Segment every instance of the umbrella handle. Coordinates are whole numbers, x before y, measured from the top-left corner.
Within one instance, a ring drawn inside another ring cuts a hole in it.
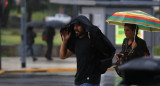
[[[134,43],[135,41],[135,40],[137,32],[137,24],[136,27],[134,38]]]
[[[130,50],[130,52],[126,55],[129,56],[130,55],[133,50],[134,49]]]

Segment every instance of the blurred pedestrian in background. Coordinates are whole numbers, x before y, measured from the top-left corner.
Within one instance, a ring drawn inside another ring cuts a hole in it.
[[[46,59],[49,60],[54,60],[52,58],[52,54],[53,42],[55,34],[55,28],[51,27],[46,27],[42,34],[42,40],[45,41],[46,41],[47,45],[47,50],[45,54]]]
[[[120,71],[119,70],[119,66],[133,59],[145,56],[149,56],[150,54],[145,41],[137,36],[138,32],[138,28],[139,29],[137,25],[135,24],[127,24],[127,22],[124,26],[124,30],[126,38],[124,40],[122,45],[122,49],[121,52],[116,54],[116,58],[117,60],[115,69],[116,69],[118,75],[122,77],[123,77],[124,74]]]
[[[100,86],[100,84],[101,74],[105,73],[108,67],[109,68],[112,64],[112,59],[114,55],[115,49],[108,39],[105,37],[98,27],[93,25],[85,16],[79,16],[73,20],[65,27],[61,29],[61,33],[63,42],[60,49],[60,58],[63,59],[67,58],[73,54],[77,55],[76,56],[77,62],[77,72],[75,76],[75,85],[73,86]]]
[[[33,30],[33,27],[27,27],[26,36],[26,46],[27,44],[26,48],[27,46],[26,51],[27,52],[31,51],[30,52],[31,57],[32,55],[33,61],[35,61],[38,59],[34,56],[33,43],[34,45],[34,40],[36,36],[36,34]]]

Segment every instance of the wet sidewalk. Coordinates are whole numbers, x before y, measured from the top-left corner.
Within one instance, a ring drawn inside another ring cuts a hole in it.
[[[52,80],[56,81],[56,82],[60,80],[54,79],[53,80],[53,76],[59,77],[65,77],[63,78],[70,76],[67,81],[69,80],[69,82],[71,81],[73,82],[69,84],[73,84],[74,78],[76,71],[76,59],[75,57],[71,57],[63,60],[57,57],[53,57],[53,61],[49,61],[45,59],[47,58],[41,57],[36,57],[39,59],[35,62],[33,62],[31,57],[27,57],[26,60],[26,68],[22,68],[21,66],[21,62],[20,57],[3,57],[2,60],[2,71],[1,69],[0,74],[1,76],[5,76],[4,78],[8,80],[3,81],[3,78],[2,81],[4,82],[4,86],[7,83],[17,83],[17,80],[16,82],[12,81],[11,82],[9,77],[12,75],[18,74],[18,76],[25,76],[27,73],[27,75],[36,77],[41,76],[49,78],[51,75]],[[101,83],[101,85],[99,86],[114,86],[115,82],[115,71],[111,71],[114,69],[112,68],[111,68],[104,74],[102,74]],[[21,79],[25,81],[25,79],[23,78],[16,78],[14,79],[21,80]],[[52,86],[58,86],[53,84],[55,84],[56,83],[52,83],[51,82]],[[39,78],[35,78],[37,79],[33,79],[33,81],[35,80],[39,80]],[[31,80],[27,82],[30,83],[32,83],[32,80]],[[59,86],[68,86],[66,85],[58,85]],[[34,84],[34,86],[38,86],[38,84]],[[42,80],[40,80],[40,82],[45,82]],[[47,81],[52,81],[48,79]],[[67,85],[69,86],[71,86],[71,85]],[[66,80],[65,81],[66,83]]]
[[[76,59],[75,57],[71,57],[63,60],[57,57],[55,57],[54,56],[53,61],[49,61],[45,59],[47,58],[43,57],[37,57],[38,59],[37,61],[33,62],[31,57],[27,57],[26,60],[26,67],[24,68],[21,67],[21,58],[19,57],[2,57],[2,62],[1,69],[2,67],[1,71],[14,72],[28,72],[45,71],[50,72],[55,71],[59,72],[57,71],[76,71]]]
[[[56,72],[71,71],[76,71],[76,58],[74,57],[70,57],[66,59],[63,59],[63,60],[57,57],[53,57],[53,61],[49,61],[45,59],[47,58],[43,57],[37,57],[38,59],[37,61],[33,62],[31,57],[27,57],[26,60],[26,67],[24,68],[21,67],[21,61],[20,59],[22,58],[18,57],[2,57],[2,63],[1,68],[2,68],[0,73],[3,73],[5,70],[5,73],[16,72],[39,72],[37,71],[42,72]],[[113,68],[110,68],[110,70],[113,70]]]
[[[7,75],[7,76],[11,74],[16,74],[16,73],[24,75],[25,74],[29,73],[34,75],[35,76],[40,76],[44,75],[46,78],[46,75],[52,76],[51,75],[55,77],[56,76],[62,77],[71,76],[72,82],[73,85],[74,76],[76,72],[76,58],[74,57],[70,57],[66,59],[63,60],[57,57],[53,57],[53,61],[49,61],[45,59],[47,58],[41,57],[36,57],[39,59],[35,62],[33,62],[31,57],[27,57],[26,60],[26,68],[22,68],[21,66],[21,62],[20,57],[3,57],[2,60],[2,68],[0,72],[0,75]],[[107,72],[104,74],[102,74],[101,83],[101,85],[99,86],[117,86],[120,81],[121,81],[119,77],[117,75],[113,68],[109,68]],[[160,58],[160,56],[156,56],[153,58]],[[65,85],[60,85],[63,86]],[[38,77],[37,79],[39,79]],[[53,84],[52,82],[51,84]],[[70,86],[69,84],[68,86]]]

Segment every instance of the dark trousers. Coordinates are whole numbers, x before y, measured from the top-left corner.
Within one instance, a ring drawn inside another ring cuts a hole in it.
[[[30,56],[32,56],[33,58],[34,54],[32,45],[27,45],[26,52],[29,52],[30,50]]]
[[[53,41],[47,41],[47,50],[45,56],[47,58],[51,58],[52,53],[52,49],[53,45],[52,47]]]

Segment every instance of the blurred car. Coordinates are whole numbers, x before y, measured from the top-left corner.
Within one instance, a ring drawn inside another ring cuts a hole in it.
[[[45,17],[45,21],[47,22],[48,21],[60,21],[66,24],[70,22],[71,21],[71,17],[64,14],[55,14],[55,16],[49,16]]]

